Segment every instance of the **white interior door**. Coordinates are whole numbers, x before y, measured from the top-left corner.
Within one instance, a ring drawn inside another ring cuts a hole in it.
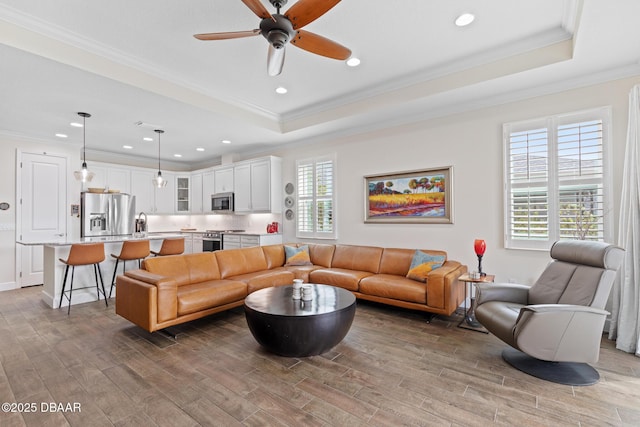
[[[59,240],[66,235],[66,210],[67,190],[66,177],[67,159],[63,156],[41,153],[32,153],[18,152],[17,197],[19,201],[18,205],[17,220],[18,240],[25,242],[43,242]],[[43,250],[41,245],[18,245],[17,267],[16,278],[19,287],[34,285],[43,283]]]

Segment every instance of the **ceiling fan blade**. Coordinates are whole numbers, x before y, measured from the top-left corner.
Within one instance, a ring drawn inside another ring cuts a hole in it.
[[[255,13],[258,17],[263,18],[271,18],[272,16],[261,2],[260,0],[242,0],[243,3]]]
[[[283,66],[285,57],[285,47],[278,49],[274,48],[271,44],[269,46],[267,63],[268,73],[271,76],[275,76],[279,75],[282,71]]]
[[[247,31],[227,32],[209,33],[198,34],[194,35],[195,38],[201,40],[219,40],[240,38],[254,36],[260,34],[260,29],[255,29]]]
[[[322,36],[303,30],[298,30],[296,35],[290,42],[297,47],[315,54],[338,60],[345,60],[351,56],[351,50],[337,43]]]
[[[292,22],[294,30],[301,28],[320,17],[337,4],[341,0],[298,0],[284,15]]]

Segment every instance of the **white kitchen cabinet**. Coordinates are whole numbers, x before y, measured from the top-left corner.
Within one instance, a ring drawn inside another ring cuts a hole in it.
[[[245,162],[235,165],[234,169],[235,205],[235,212],[242,213],[281,213],[282,185],[281,159],[276,157],[270,156],[270,157],[253,160]]]
[[[252,166],[249,162],[234,166],[234,212],[239,213],[248,213],[252,211],[252,187],[251,170]]]
[[[83,190],[85,191],[89,188],[107,188],[113,190],[117,190],[123,193],[131,194],[131,173],[129,169],[111,166],[110,164],[99,164],[89,164],[88,170],[93,172],[94,176],[91,182],[83,184]]]
[[[203,234],[201,233],[192,233],[192,253],[199,253],[203,252]]]
[[[198,214],[203,213],[203,173],[195,173],[191,175],[190,184],[190,202],[191,206],[190,212],[194,214]]]
[[[131,170],[123,168],[109,167],[107,170],[107,185],[110,190],[117,190],[122,193],[131,194]]]
[[[234,169],[233,165],[228,167],[218,168],[214,170],[214,193],[219,193],[234,192]]]
[[[192,235],[193,234],[184,232],[180,234],[184,237],[184,254],[188,254],[193,253],[193,240]]]
[[[202,173],[202,198],[203,212],[207,213],[211,212],[211,195],[215,194],[214,177],[214,171],[213,170]]]
[[[155,214],[155,189],[152,184],[152,180],[156,175],[158,173],[151,170],[131,170],[131,194],[136,197],[136,215],[140,212],[144,212],[147,214]]]
[[[175,183],[176,188],[175,193],[175,198],[176,202],[175,207],[175,211],[178,213],[186,213],[190,212],[190,177],[186,176],[176,176]]]
[[[155,189],[155,209],[154,214],[171,214],[175,213],[175,204],[176,182],[174,173],[163,171],[162,174],[163,178],[167,180],[167,185],[162,188],[153,187],[150,180],[149,185]]]
[[[223,249],[228,249],[243,248],[278,244],[282,244],[282,234],[227,234],[223,233]]]
[[[235,235],[223,234],[222,237],[222,249],[226,250],[229,249],[236,249],[241,248],[241,236],[239,235]]]

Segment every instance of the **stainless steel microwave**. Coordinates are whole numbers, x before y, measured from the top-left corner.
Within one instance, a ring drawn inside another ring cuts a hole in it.
[[[229,192],[227,193],[219,193],[211,195],[211,211],[223,213],[226,212],[234,212],[234,193]]]

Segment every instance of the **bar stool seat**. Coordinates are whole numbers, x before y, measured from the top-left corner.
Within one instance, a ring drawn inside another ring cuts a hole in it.
[[[60,298],[59,309],[62,305],[63,297],[67,296],[69,302],[68,309],[68,314],[70,313],[71,301],[75,268],[75,266],[89,265],[93,265],[98,299],[100,299],[100,292],[105,298],[105,303],[108,308],[108,304],[103,279],[100,267],[100,263],[105,260],[104,243],[91,243],[87,244],[75,244],[71,245],[69,255],[66,260],[60,258],[59,260],[66,265],[63,282],[63,286]],[[65,291],[69,268],[71,266],[72,268],[71,281],[69,290]],[[90,288],[90,286],[86,286],[81,288],[76,288],[76,290]],[[99,276],[102,289],[101,290],[98,281]]]
[[[155,256],[178,255],[184,252],[185,238],[168,238],[163,240],[161,247],[159,251],[150,251]]]
[[[112,257],[116,259],[116,263],[114,267],[112,280],[110,289],[109,298],[111,298],[112,291],[114,286],[117,273],[118,264],[121,259],[123,262],[123,275],[126,268],[126,261],[134,260],[138,260],[138,268],[140,268],[140,261],[150,255],[149,242],[148,240],[132,240],[130,241],[124,241],[119,255],[111,254]]]

